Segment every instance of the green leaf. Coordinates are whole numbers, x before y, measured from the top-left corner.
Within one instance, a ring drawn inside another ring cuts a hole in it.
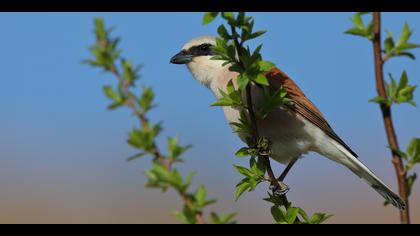
[[[155,148],[154,144],[154,140],[159,134],[161,130],[161,128],[160,124],[156,124],[149,130],[133,129],[131,131],[128,136],[129,136],[127,141],[131,146],[135,148],[144,150],[144,151],[152,154]]]
[[[407,148],[407,154],[410,158],[410,161],[412,165],[419,163],[420,163],[420,138],[413,138],[410,142]]]
[[[178,211],[172,212],[172,214],[173,216],[182,223],[185,224],[196,224],[196,221],[194,211],[190,210],[192,209],[184,208],[185,209],[181,212],[176,212]]]
[[[219,92],[221,93],[222,97],[217,101],[210,106],[241,106],[241,99],[239,94],[235,93],[231,94],[227,94],[224,92],[220,90]]]
[[[161,165],[157,163],[153,163],[152,166],[151,171],[155,173],[160,179],[165,181],[169,179],[171,172]]]
[[[215,203],[217,201],[215,200],[207,200],[207,193],[206,188],[202,185],[200,185],[194,196],[194,204],[197,209],[195,210],[200,210],[207,206]]]
[[[414,54],[407,52],[397,52],[399,53],[394,53],[393,56],[406,57],[411,58],[409,59],[415,60],[416,58]]]
[[[392,149],[390,150],[394,152],[402,158],[405,159],[407,159],[407,154],[402,151],[403,150],[391,148],[390,146],[387,146],[387,148]]]
[[[257,161],[256,158],[251,158],[250,160],[250,164],[251,170],[253,174],[252,177],[258,181],[262,180],[264,178],[265,170],[266,172],[266,167],[263,161],[261,160],[264,158],[258,157]]]
[[[369,22],[367,27],[365,27],[362,17],[362,15],[366,14],[368,14],[364,12],[360,12],[355,14],[349,19],[353,22],[354,27],[353,27],[343,33],[348,34],[363,37],[368,39],[371,40],[373,39],[373,26],[374,26],[372,21]]]
[[[267,79],[264,75],[260,74],[255,78],[255,82],[261,85],[268,86],[269,86],[269,83]]]
[[[372,21],[370,21],[367,28],[367,35],[368,35],[367,37],[369,40],[373,40],[374,35],[373,34],[374,26],[374,22]]]
[[[186,188],[190,186],[192,182],[192,180],[196,173],[195,172],[191,172],[186,176],[185,181],[185,186]]]
[[[387,90],[389,91],[389,95],[391,98],[395,98],[397,92],[396,87],[397,89],[397,84],[395,80],[394,79],[391,74],[389,74],[390,76],[391,83],[388,84],[388,86]]]
[[[236,91],[232,80],[229,80],[228,84],[227,85],[227,89],[226,89],[228,94],[232,94]]]
[[[300,210],[299,208],[291,207],[290,206],[287,210],[285,217],[287,223],[290,224],[294,224],[297,218],[298,214]]]
[[[250,156],[249,155],[249,149],[248,147],[244,147],[240,149],[235,153],[235,156],[240,157]]]
[[[204,207],[207,200],[207,192],[204,186],[202,185],[200,185],[194,196],[195,201],[196,205],[200,208]]]
[[[249,120],[248,119],[247,114],[243,109],[240,114],[239,122],[230,122],[230,124],[235,130],[235,132],[240,133],[246,136],[251,136],[252,132],[253,133],[251,124]]]
[[[232,106],[234,105],[234,101],[232,101],[229,97],[225,96],[221,98],[217,101],[210,105],[213,106]]]
[[[406,71],[403,71],[402,75],[401,76],[400,81],[397,88],[397,91],[399,91],[405,88],[408,84],[408,77]]]
[[[253,175],[252,171],[244,167],[236,165],[234,165],[235,169],[241,174],[249,178],[252,178]]]
[[[267,32],[266,30],[262,30],[258,31],[254,33],[253,33],[246,39],[249,40],[254,39],[261,36]]]
[[[404,51],[412,49],[419,48],[420,46],[420,44],[406,43],[404,43],[400,45],[396,48],[400,51]]]
[[[314,213],[308,223],[311,224],[320,224],[324,222],[333,216],[328,214],[322,213]]]
[[[250,184],[246,181],[242,180],[244,181],[242,181],[236,185],[235,197],[235,201],[237,201],[240,197],[246,190],[250,189]]]
[[[107,37],[107,33],[103,19],[99,17],[97,17],[94,19],[95,29],[95,34],[98,40],[105,40]]]
[[[136,160],[146,155],[145,153],[141,153],[134,155],[128,158],[127,159],[128,162]]]
[[[171,213],[173,214],[172,215],[179,221],[184,224],[193,224],[194,221],[191,220],[191,222],[183,212],[175,211]]]
[[[384,104],[389,106],[390,104],[390,102],[385,98],[378,96],[376,97],[375,97],[369,100],[369,102],[373,103]]]
[[[402,45],[406,43],[409,39],[410,38],[412,33],[407,22],[405,22],[402,33],[399,40],[397,44],[397,48]]]
[[[140,99],[137,100],[138,105],[139,105],[143,112],[146,112],[150,110],[156,106],[152,104],[152,103],[154,99],[154,94],[153,90],[149,87],[143,86],[142,94],[141,95]]]
[[[242,101],[240,93],[240,91],[235,90],[232,80],[230,80],[227,85],[227,87],[226,89],[228,93],[224,92],[223,90],[219,90],[221,97],[220,99],[211,105],[213,106],[242,106]]]
[[[351,18],[355,26],[360,29],[364,29],[365,27],[360,13],[355,13],[357,14],[353,14],[355,15]]]
[[[161,133],[162,129],[162,123],[160,122],[152,126],[150,133],[151,133],[152,139],[154,139]]]
[[[399,57],[403,56],[415,60],[415,55],[407,51],[408,50],[420,47],[420,45],[418,44],[409,43],[408,41],[412,34],[412,33],[407,23],[405,23],[403,30],[399,39],[397,43],[395,44],[391,34],[389,31],[388,34],[387,38],[385,41],[385,51],[387,58],[395,57]]]
[[[109,98],[114,101],[116,102],[120,102],[122,99],[122,98],[116,91],[115,92],[111,86],[104,86],[103,89],[104,94]]]
[[[263,200],[274,204],[275,205],[279,206],[283,206],[283,202],[280,195],[276,194],[272,194],[269,192],[267,192],[268,196],[269,196],[268,198],[264,198]]]
[[[280,208],[281,207],[275,205],[271,207],[271,213],[276,223],[282,224],[280,223],[286,224],[287,222],[287,220],[285,216],[286,214],[286,212]]]
[[[226,51],[228,58],[231,59],[227,61],[234,61],[236,57],[236,49],[234,45],[232,44],[228,44],[227,49],[226,47]]]
[[[183,181],[183,179],[180,173],[175,169],[174,169],[170,171],[170,176],[169,174],[168,179],[163,179],[163,181],[168,182],[172,187],[181,192],[185,190],[185,185]]]
[[[356,28],[352,28],[348,30],[343,33],[348,34],[356,36],[367,37],[366,31],[363,29]]]
[[[235,20],[234,15],[234,13],[232,12],[222,12],[222,17],[227,20],[229,24],[233,24]]]
[[[397,103],[399,104],[402,103],[408,103],[412,101],[413,97],[413,93],[416,88],[416,86],[407,86],[402,89],[398,91]],[[415,107],[415,102],[414,105]]]
[[[250,162],[251,169],[247,169],[247,168],[241,166],[235,165],[234,166],[238,172],[246,177],[246,178],[243,179],[236,185],[235,200],[239,199],[243,192],[247,190],[251,191],[255,190],[256,186],[263,181],[264,181],[264,176],[265,168],[264,171],[260,170],[266,167],[261,167],[262,163],[260,162],[256,163],[254,158],[251,158],[251,164]]]
[[[148,182],[146,183],[146,187],[153,188],[160,188],[164,191],[166,191],[168,187],[172,186],[173,187],[180,190],[183,187],[182,182],[182,178],[177,170],[167,170],[165,167],[158,163],[154,161],[150,170],[149,170],[144,173],[147,178],[148,176]]]
[[[386,40],[385,38],[385,52],[388,57],[390,57],[392,55],[395,45],[393,37],[391,32],[389,30],[388,33]]]
[[[407,103],[412,105],[415,106],[416,104],[414,100],[413,102],[414,92],[417,86],[413,86],[408,84],[408,77],[406,71],[403,71],[403,72],[400,79],[398,83],[393,79],[392,74],[389,74],[391,82],[392,83],[386,84],[386,93],[388,97],[386,100],[388,101],[384,104],[386,104],[390,106],[394,103],[399,104],[403,103]],[[375,98],[375,101],[380,102],[385,102],[379,98]]]
[[[244,90],[245,88],[248,84],[250,80],[249,80],[248,76],[247,76],[244,74],[240,74],[237,78],[237,83],[240,90]]]
[[[176,137],[171,137],[167,139],[168,158],[171,161],[179,161],[179,156],[186,152],[188,150],[193,146],[189,145],[185,146],[180,146],[179,143],[179,139]]]
[[[407,154],[412,157],[417,156],[415,155],[420,155],[420,139],[414,138],[410,141],[410,142],[407,148]]]
[[[226,41],[218,37],[217,39],[216,37],[216,48],[215,48],[219,54],[223,54],[222,55],[226,53],[227,51],[227,49],[228,45]]]
[[[220,37],[221,37],[226,40],[233,38],[229,35],[229,34],[227,30],[224,25],[220,25],[217,30],[218,33]]]
[[[207,12],[203,15],[202,24],[205,25],[206,25],[212,22],[217,17],[218,13],[219,12]]]
[[[237,16],[237,17],[236,21],[238,25],[245,25],[246,21],[245,12],[239,12]]]
[[[303,209],[299,208],[299,214],[303,219],[304,223],[309,223],[310,219],[307,214]]]
[[[260,118],[264,118],[271,112],[275,110],[282,109],[283,104],[284,105],[291,104],[292,101],[288,98],[287,97],[287,92],[283,86],[282,86],[273,94],[272,95],[270,91],[266,86],[263,90],[263,97],[261,103],[260,109],[258,110],[258,114]]]
[[[224,216],[221,216],[214,212],[211,212],[211,220],[213,224],[233,224],[232,220],[236,215],[236,213],[232,213]]]
[[[123,71],[122,78],[125,80],[123,81],[129,85],[133,85],[133,82],[139,78],[138,71],[140,70],[141,66],[135,69],[134,70],[132,62],[131,62],[124,59],[121,60],[121,64]]]
[[[107,109],[112,110],[113,110],[122,106],[123,105],[125,104],[122,102],[116,102],[111,104],[107,107]]]
[[[413,174],[408,176],[406,182],[407,180],[407,185],[408,193],[409,197],[411,195],[413,186],[415,181],[416,181],[417,177],[417,175],[418,174],[414,173]]]
[[[259,61],[258,64],[260,68],[261,71],[266,72],[270,71],[274,66],[275,68],[275,64],[269,61]]]

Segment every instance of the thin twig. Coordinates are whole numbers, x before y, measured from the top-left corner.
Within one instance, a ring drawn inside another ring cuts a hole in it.
[[[404,211],[400,211],[400,217],[401,223],[406,224],[410,224],[409,205],[409,199],[406,178],[406,173],[405,173],[402,159],[400,155],[396,150],[400,150],[399,148],[398,141],[394,127],[391,112],[391,106],[384,104],[380,104],[383,119],[389,145],[391,149],[392,159],[395,169],[397,176],[398,183],[399,187],[399,194],[401,198],[405,201],[406,207]],[[385,99],[387,98],[384,80],[383,66],[385,61],[382,56],[381,39],[381,16],[380,12],[373,12],[374,33],[373,44],[374,52],[375,70],[376,86],[377,92],[379,96]]]

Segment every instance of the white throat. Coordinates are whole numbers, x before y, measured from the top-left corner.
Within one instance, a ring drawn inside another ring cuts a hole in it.
[[[202,84],[209,88],[213,90],[212,85],[215,82],[222,76],[225,71],[229,71],[228,66],[221,66],[225,61],[217,60],[213,60],[209,59],[213,56],[200,56],[195,58],[194,58],[192,62],[188,63],[187,66],[189,70],[192,74],[194,78]]]

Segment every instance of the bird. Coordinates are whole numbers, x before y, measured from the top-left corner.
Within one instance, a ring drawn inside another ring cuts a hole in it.
[[[385,199],[400,210],[405,210],[405,202],[367,167],[359,160],[357,155],[335,132],[319,109],[309,99],[288,75],[277,67],[274,67],[264,74],[269,83],[269,91],[276,91],[282,86],[287,92],[287,96],[292,102],[272,111],[263,119],[258,119],[257,126],[261,137],[265,137],[271,142],[270,149],[270,158],[282,164],[290,164],[310,152],[315,152],[329,159],[346,167],[356,175],[367,183]],[[175,64],[185,65],[196,80],[212,91],[218,100],[222,97],[221,91],[226,91],[227,84],[231,81],[237,86],[236,81],[239,73],[229,70],[230,65],[221,60],[215,60],[211,59],[216,53],[214,49],[216,42],[216,36],[200,36],[189,41],[182,47],[181,51],[170,59],[170,63]],[[227,120],[234,130],[232,123],[239,121],[241,112],[239,108],[224,105],[223,110]],[[252,105],[258,108],[264,90],[259,86],[251,84]],[[245,137],[238,134],[244,143]]]

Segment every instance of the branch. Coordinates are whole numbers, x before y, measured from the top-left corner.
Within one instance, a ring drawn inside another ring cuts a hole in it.
[[[144,114],[144,112],[140,111],[135,102],[136,102],[134,97],[130,95],[129,86],[121,76],[116,66],[112,64],[111,72],[123,86],[122,87],[122,92],[127,98],[125,105],[132,109],[139,119],[142,127],[146,130],[149,129],[149,122],[147,118]],[[153,152],[154,160],[164,167],[167,171],[171,170],[173,162],[165,158],[161,153],[155,141],[153,141]],[[181,197],[185,205],[189,208],[194,208],[193,204],[193,200],[191,196],[181,191],[177,190],[177,192]],[[195,219],[198,224],[205,224],[203,217],[201,212],[195,212]]]
[[[233,80],[228,81],[225,91],[220,90],[221,97],[212,106],[220,106],[231,107],[239,110],[240,116],[237,122],[231,122],[232,126],[236,127],[235,131],[245,136],[247,146],[238,150],[235,155],[239,157],[250,156],[250,169],[234,165],[238,172],[244,177],[236,186],[235,197],[236,201],[246,190],[253,192],[260,183],[269,182],[272,193],[268,192],[268,197],[263,200],[272,203],[271,213],[276,223],[297,224],[303,223],[314,224],[320,224],[331,216],[324,213],[316,213],[309,217],[303,209],[293,206],[282,192],[285,187],[280,180],[284,179],[294,162],[290,163],[278,180],[275,175],[270,162],[270,140],[260,136],[258,124],[260,117],[264,117],[272,110],[288,102],[287,93],[282,87],[273,94],[268,90],[269,82],[264,74],[276,65],[271,62],[263,60],[260,52],[262,44],[252,51],[243,46],[244,42],[258,37],[264,34],[266,30],[253,31],[254,22],[252,17],[247,17],[243,11],[236,15],[232,12],[222,12],[221,15],[231,27],[229,33],[224,24],[220,24],[217,31],[220,37],[216,41],[214,49],[216,55],[211,59],[224,61],[224,65],[230,64],[229,70],[238,73],[235,85]],[[253,89],[261,89],[265,91],[261,103],[262,107],[253,107]],[[203,16],[203,24],[207,24],[214,20],[219,13],[209,12]],[[236,30],[241,31],[239,35]]]
[[[135,94],[130,91],[130,88],[135,86],[135,81],[140,78],[137,73],[137,69],[132,68],[130,63],[119,57],[119,51],[117,48],[118,39],[110,39],[108,35],[109,31],[106,29],[102,20],[96,18],[95,22],[96,44],[90,48],[96,59],[86,61],[93,66],[101,67],[106,71],[111,73],[118,80],[118,89],[115,93],[112,89],[105,91],[106,95],[115,102],[111,107],[125,106],[131,109],[140,122],[140,126],[145,134],[158,133],[160,128],[158,124],[155,126],[151,125],[146,115],[147,111],[154,107],[151,103],[153,99],[153,93],[142,93],[147,97],[143,100],[143,97],[138,98]],[[199,198],[193,194],[188,193],[186,189],[190,183],[186,185],[177,183],[177,186],[172,186],[180,196],[184,204],[184,208],[189,210],[194,223],[202,224],[205,223],[203,217],[201,208],[213,202],[206,200],[205,194],[205,190],[201,189]],[[153,161],[161,168],[161,172],[174,174],[171,178],[181,178],[181,183],[183,178],[179,175],[175,176],[178,172],[173,167],[174,162],[179,161],[175,158],[168,158],[161,153],[153,136],[153,140],[147,140],[149,146],[143,146],[135,147],[145,152],[136,156],[141,156],[147,153],[153,157]],[[179,155],[189,147],[178,147],[173,148],[178,154],[171,155]],[[116,61],[122,61],[122,72],[116,65]],[[167,187],[167,185],[160,186],[164,191]],[[147,105],[141,102],[147,100]],[[200,205],[197,206],[198,200]]]
[[[257,120],[254,110],[252,100],[252,80],[246,87],[245,94],[246,92],[246,99],[247,105],[246,105],[251,123],[253,134],[252,139],[255,146],[260,139],[259,130],[258,131]],[[268,180],[269,180],[274,190],[282,189],[278,181],[271,166],[269,155],[262,155],[260,152],[259,156],[264,162],[268,176]],[[245,70],[243,63],[240,59],[242,55],[242,42],[240,43],[235,35],[237,34],[235,27],[231,25],[231,29],[234,40],[233,41],[237,52],[239,57],[238,61],[240,66]],[[280,196],[284,206],[288,209],[290,204],[287,199],[286,194]]]
[[[399,150],[398,140],[395,131],[392,118],[390,105],[382,103],[380,105],[384,124],[389,146],[391,150],[392,157],[392,161],[394,165],[397,176],[399,188],[399,194],[406,204],[406,209],[400,212],[400,217],[401,223],[408,224],[410,223],[409,208],[409,196],[407,186],[406,178],[406,174],[401,155],[395,150]],[[373,12],[373,21],[374,25],[373,34],[373,46],[374,52],[375,72],[376,88],[378,95],[384,99],[387,99],[385,84],[384,79],[383,66],[385,61],[382,56],[381,39],[381,16],[380,12]]]
[[[147,118],[143,112],[135,105],[135,98],[132,96],[130,96],[129,86],[126,82],[121,76],[115,64],[113,64],[111,68],[111,72],[117,79],[119,83],[123,85],[122,87],[122,91],[123,95],[128,99],[124,102],[126,106],[133,110],[133,111],[139,119],[140,121],[140,125],[144,128],[142,129],[148,130],[149,128],[149,122]],[[171,163],[164,158],[155,142],[154,140],[152,145],[154,150],[153,154],[154,158],[154,160],[159,162],[160,164],[164,166],[166,170],[170,170],[171,168]]]

